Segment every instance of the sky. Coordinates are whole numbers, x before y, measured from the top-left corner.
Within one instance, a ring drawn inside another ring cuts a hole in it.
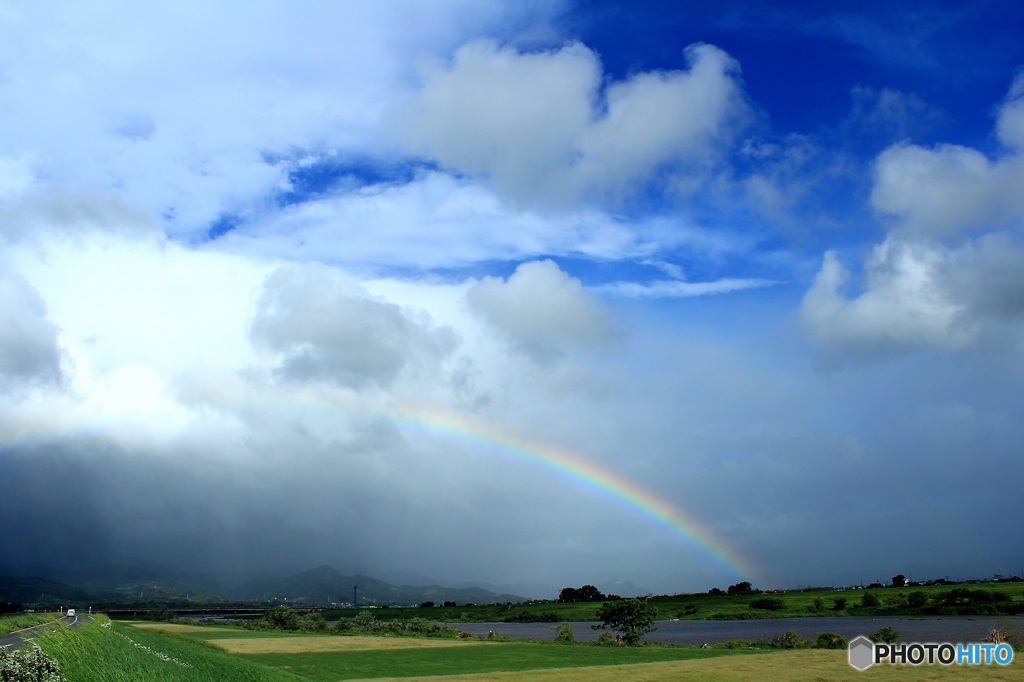
[[[655,592],[702,591],[744,580],[765,588],[1024,573],[1019,499],[1024,463],[1024,10],[1014,1],[876,3],[504,2],[497,0],[93,3],[0,1],[0,567],[133,564],[173,570],[299,571],[326,563],[353,574],[564,587],[624,579]]]

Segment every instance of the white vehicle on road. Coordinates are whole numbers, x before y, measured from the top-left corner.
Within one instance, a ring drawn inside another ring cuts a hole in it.
[[[68,617],[76,617],[76,613],[75,609],[71,608],[69,608],[66,613],[67,618]]]

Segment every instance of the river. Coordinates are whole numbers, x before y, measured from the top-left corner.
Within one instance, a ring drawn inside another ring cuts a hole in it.
[[[756,640],[763,635],[770,639],[787,631],[794,631],[802,637],[813,641],[819,633],[828,631],[837,633],[849,639],[862,635],[870,635],[882,627],[891,626],[897,630],[902,642],[980,642],[993,628],[1004,629],[1009,622],[1020,632],[1024,632],[1024,617],[989,616],[939,617],[820,617],[738,620],[679,620],[657,621],[653,624],[657,629],[645,637],[645,641],[658,641],[667,643],[696,645],[734,640]],[[491,632],[518,639],[553,640],[556,634],[551,623],[451,623],[454,627],[473,634],[484,636]],[[601,631],[591,627],[599,623],[577,622],[571,624],[577,641],[596,641]]]

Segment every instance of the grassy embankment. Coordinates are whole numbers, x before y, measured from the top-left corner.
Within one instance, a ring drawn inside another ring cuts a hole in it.
[[[823,616],[885,616],[889,615],[924,616],[1024,614],[1024,583],[989,583],[896,588],[835,590],[827,589],[792,591],[747,595],[722,595],[700,594],[650,597],[658,610],[657,619],[730,619]],[[597,612],[603,602],[585,603],[564,603],[540,601],[522,604],[439,607],[376,608],[371,611],[380,620],[401,620],[417,617],[447,622],[493,622],[516,621],[578,622],[598,620]],[[323,612],[329,621],[353,616],[365,609],[336,609]],[[751,603],[764,598],[782,599],[782,607],[775,610],[752,608]],[[863,606],[866,593],[878,601],[876,606]],[[997,595],[997,601],[987,601],[985,595]],[[970,593],[963,597],[964,589]]]
[[[330,680],[511,672],[527,672],[611,665],[629,665],[699,659],[747,653],[734,650],[704,650],[694,647],[653,647],[621,648],[514,641],[446,640],[423,638],[320,635],[251,631],[230,627],[205,627],[171,624],[151,624],[137,627],[100,618],[97,622],[40,636],[36,641],[44,651],[58,661],[69,682],[148,680],[163,682],[205,680],[229,681],[234,680]]]
[[[4,634],[30,627],[54,621],[60,619],[63,614],[56,612],[38,612],[36,613],[27,613],[7,614],[0,616],[0,634]]]
[[[502,680],[508,682],[587,679],[591,682],[672,679],[724,680],[743,679],[815,680],[824,679],[862,679],[864,674],[848,667],[845,651],[800,650],[793,651],[735,650],[652,646],[624,648],[578,644],[299,634],[253,631],[229,627],[202,627],[157,623],[135,627],[119,622],[109,629],[97,622],[72,630],[63,630],[41,637],[40,646],[59,661],[69,682],[88,682],[94,680],[153,680],[157,682],[184,680],[281,680],[405,679],[433,675],[432,680]],[[990,680],[1024,680],[1024,666],[1017,663],[1006,668],[987,666],[969,668],[928,666],[895,668],[880,665],[869,672],[874,679],[936,679],[974,677]]]

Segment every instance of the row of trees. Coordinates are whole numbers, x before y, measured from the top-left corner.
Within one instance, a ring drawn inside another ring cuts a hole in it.
[[[709,594],[714,595],[743,595],[760,594],[762,591],[758,589],[754,589],[751,583],[747,581],[743,581],[736,584],[730,585],[727,591],[724,591],[717,587],[709,589]]]
[[[605,595],[596,587],[592,585],[585,585],[579,588],[569,587],[563,588],[559,594],[558,601],[563,603],[594,602],[620,599],[620,597],[613,595]]]

